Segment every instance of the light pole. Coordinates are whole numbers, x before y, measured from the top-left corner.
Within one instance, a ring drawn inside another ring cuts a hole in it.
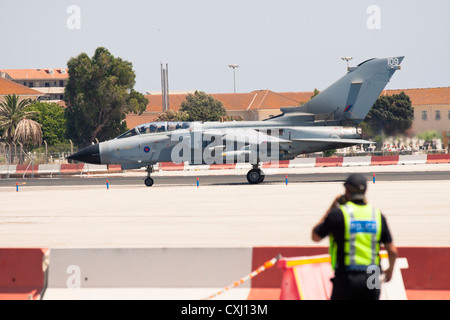
[[[342,57],[341,59],[345,61],[347,61],[347,70],[349,70],[349,61],[353,59],[353,57]]]
[[[232,64],[228,65],[228,66],[233,69],[234,86],[234,93],[236,93],[236,88],[235,73],[235,69],[240,66],[236,64]]]

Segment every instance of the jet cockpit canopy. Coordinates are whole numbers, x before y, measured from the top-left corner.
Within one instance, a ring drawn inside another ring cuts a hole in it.
[[[180,129],[188,129],[190,126],[190,122],[150,122],[152,123],[147,123],[139,125],[132,129],[117,137],[119,139],[131,137],[136,135],[163,132],[172,131]]]

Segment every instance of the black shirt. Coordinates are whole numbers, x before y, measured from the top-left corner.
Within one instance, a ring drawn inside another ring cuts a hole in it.
[[[335,272],[337,274],[344,271],[344,243],[345,223],[343,214],[340,208],[332,209],[325,219],[323,223],[319,224],[314,231],[322,238],[332,234],[336,243],[338,248],[337,253],[337,266]],[[392,237],[385,218],[383,214],[381,214],[381,229],[380,242],[384,244],[388,243],[392,243]]]

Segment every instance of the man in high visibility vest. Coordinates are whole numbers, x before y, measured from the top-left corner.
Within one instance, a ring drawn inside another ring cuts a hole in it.
[[[386,219],[380,210],[367,203],[365,195],[367,187],[366,178],[360,174],[351,174],[344,183],[345,189],[345,194],[337,197],[324,216],[312,230],[312,240],[318,242],[328,235],[330,239],[330,253],[332,266],[336,276],[332,279],[333,285],[331,300],[354,299],[371,299],[378,300],[380,295],[380,286],[368,285],[375,269],[381,273],[379,251],[382,242],[389,256],[389,267],[385,272],[385,282],[391,279],[394,265],[397,255],[397,250],[393,243]]]

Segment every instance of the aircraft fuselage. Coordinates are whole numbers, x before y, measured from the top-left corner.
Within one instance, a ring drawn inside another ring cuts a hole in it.
[[[336,126],[324,127],[302,126],[279,126],[263,121],[257,122],[211,123],[186,123],[190,128],[168,131],[139,134],[107,141],[99,143],[100,164],[120,164],[124,169],[137,168],[163,162],[188,162],[192,164],[233,163],[240,162],[252,162],[292,159],[298,155],[348,146],[345,139],[361,139],[361,135],[356,128],[348,128]],[[176,153],[177,146],[184,151],[190,151],[190,154]],[[249,132],[258,132],[262,135],[248,135]],[[249,152],[256,152],[252,158]],[[329,142],[325,139],[334,139]],[[338,142],[342,139],[342,143]]]

